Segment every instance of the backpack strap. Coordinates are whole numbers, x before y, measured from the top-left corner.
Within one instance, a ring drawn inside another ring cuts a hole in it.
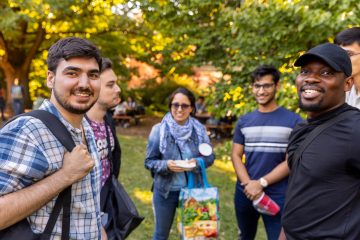
[[[292,161],[289,161],[289,166],[293,166],[295,164],[300,160],[301,156],[304,151],[313,140],[325,130],[331,126],[349,117],[350,117],[353,112],[354,111],[346,111],[341,113],[333,118],[318,126],[312,131],[309,134],[299,147],[297,149],[295,153]]]
[[[63,208],[62,235],[61,239],[65,240],[69,239],[70,227],[70,216],[71,194],[71,186],[69,186],[60,193],[55,203],[54,207],[44,231],[41,235],[41,239],[50,239],[51,234],[54,227],[62,207]],[[47,111],[43,110],[33,110],[33,111],[16,116],[8,121],[7,124],[19,117],[24,116],[30,116],[38,119],[42,121],[46,126],[60,142],[70,153],[75,146],[75,144],[70,133],[67,129],[65,125],[53,114]]]

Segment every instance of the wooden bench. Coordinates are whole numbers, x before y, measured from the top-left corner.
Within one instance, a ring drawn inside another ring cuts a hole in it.
[[[113,118],[115,121],[116,122],[121,122],[123,120],[130,122],[129,123],[133,120],[136,126],[137,125],[139,124],[141,119],[144,118],[145,115],[136,115],[132,116],[126,115],[114,115]]]
[[[215,138],[219,139],[223,137],[231,137],[232,135],[233,125],[231,124],[206,124],[205,126],[211,138]]]

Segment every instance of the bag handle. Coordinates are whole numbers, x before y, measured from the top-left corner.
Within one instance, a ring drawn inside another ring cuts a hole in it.
[[[196,158],[196,160],[200,168],[200,170],[202,177],[203,187],[206,188],[210,188],[211,186],[208,182],[207,177],[205,164],[203,159],[201,158]],[[194,172],[188,172],[188,189],[196,188],[195,187]]]

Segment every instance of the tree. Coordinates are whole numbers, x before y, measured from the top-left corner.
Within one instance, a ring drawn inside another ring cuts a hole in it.
[[[118,8],[124,2],[120,0],[69,0],[65,1],[49,0],[8,0],[0,2],[0,67],[3,71],[7,87],[7,96],[9,96],[11,87],[15,78],[19,79],[21,84],[25,87],[26,97],[26,105],[28,108],[30,104],[29,97],[29,74],[31,70],[33,59],[37,57],[44,59],[46,52],[50,45],[60,38],[65,36],[74,35],[88,38],[106,34],[123,29],[132,29],[135,23],[125,14],[132,9],[128,7],[119,12]],[[8,104],[11,99],[8,97]],[[42,75],[43,80],[46,75]],[[38,68],[43,65],[39,64]]]
[[[359,24],[359,14],[360,2],[356,0],[322,0],[306,1],[294,0],[290,1],[274,0],[246,0],[242,1],[198,0],[174,0],[168,1],[159,0],[143,1],[144,19],[157,27],[157,31],[171,39],[160,53],[164,56],[163,64],[168,68],[175,67],[177,72],[188,71],[190,66],[194,65],[211,64],[223,72],[223,79],[208,90],[211,106],[219,106],[214,111],[223,116],[230,112],[235,115],[240,115],[253,109],[255,105],[249,92],[250,88],[249,79],[250,74],[259,64],[271,64],[279,68],[283,74],[282,81],[283,87],[279,94],[280,104],[297,111],[297,98],[294,83],[295,70],[293,66],[294,60],[306,50],[320,43],[332,41],[336,33],[347,27]],[[174,58],[174,52],[183,54],[183,58]]]

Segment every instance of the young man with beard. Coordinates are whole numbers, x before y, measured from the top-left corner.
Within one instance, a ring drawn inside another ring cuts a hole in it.
[[[356,107],[360,109],[360,27],[354,27],[352,28],[346,29],[336,35],[334,43],[339,45],[345,50],[346,50],[350,58],[352,65],[352,77],[354,83],[350,91],[347,92],[346,97],[346,102],[350,105]]]
[[[302,68],[296,79],[296,84],[299,96],[299,104],[301,109],[307,112],[308,122],[300,125],[295,129],[290,137],[288,152],[288,162],[290,170],[289,185],[286,195],[286,201],[282,220],[287,240],[304,239],[340,239],[347,240],[360,239],[360,220],[359,216],[360,208],[360,150],[359,146],[360,138],[360,111],[356,108],[352,107],[345,103],[345,92],[350,90],[352,83],[352,73],[351,62],[347,52],[336,44],[325,43],[311,49],[297,60],[294,65]],[[322,126],[333,122],[315,137],[307,146],[299,157],[294,156],[296,151],[305,140],[309,139],[318,126]]]
[[[50,100],[45,100],[40,108],[53,114],[66,126],[77,146],[69,153],[58,140],[40,120],[32,117],[20,117],[5,126],[0,132],[0,229],[5,228],[27,217],[33,233],[42,233],[48,221],[58,194],[67,187],[72,185],[72,195],[70,211],[71,224],[70,229],[70,239],[101,239],[100,198],[100,164],[92,130],[83,116],[95,103],[98,97],[100,89],[100,76],[101,58],[98,50],[91,42],[79,38],[72,37],[58,40],[49,50],[47,60],[48,69],[47,76],[47,86],[52,90]],[[52,232],[51,238],[60,238],[62,231],[62,211]]]
[[[240,233],[239,239],[244,240],[255,239],[259,217],[261,214],[266,230],[268,239],[273,240],[278,239],[281,228],[280,218],[281,213],[271,216],[259,213],[252,205],[252,201],[258,198],[264,192],[270,196],[282,209],[284,202],[288,171],[285,155],[289,135],[296,124],[302,121],[300,116],[277,105],[276,100],[276,93],[280,86],[279,82],[280,74],[277,69],[271,66],[264,65],[257,68],[252,74],[252,91],[258,105],[258,109],[239,118],[235,128],[232,153],[232,161],[238,178],[235,191],[235,207],[237,220]],[[242,160],[244,153],[246,159],[244,164]]]

